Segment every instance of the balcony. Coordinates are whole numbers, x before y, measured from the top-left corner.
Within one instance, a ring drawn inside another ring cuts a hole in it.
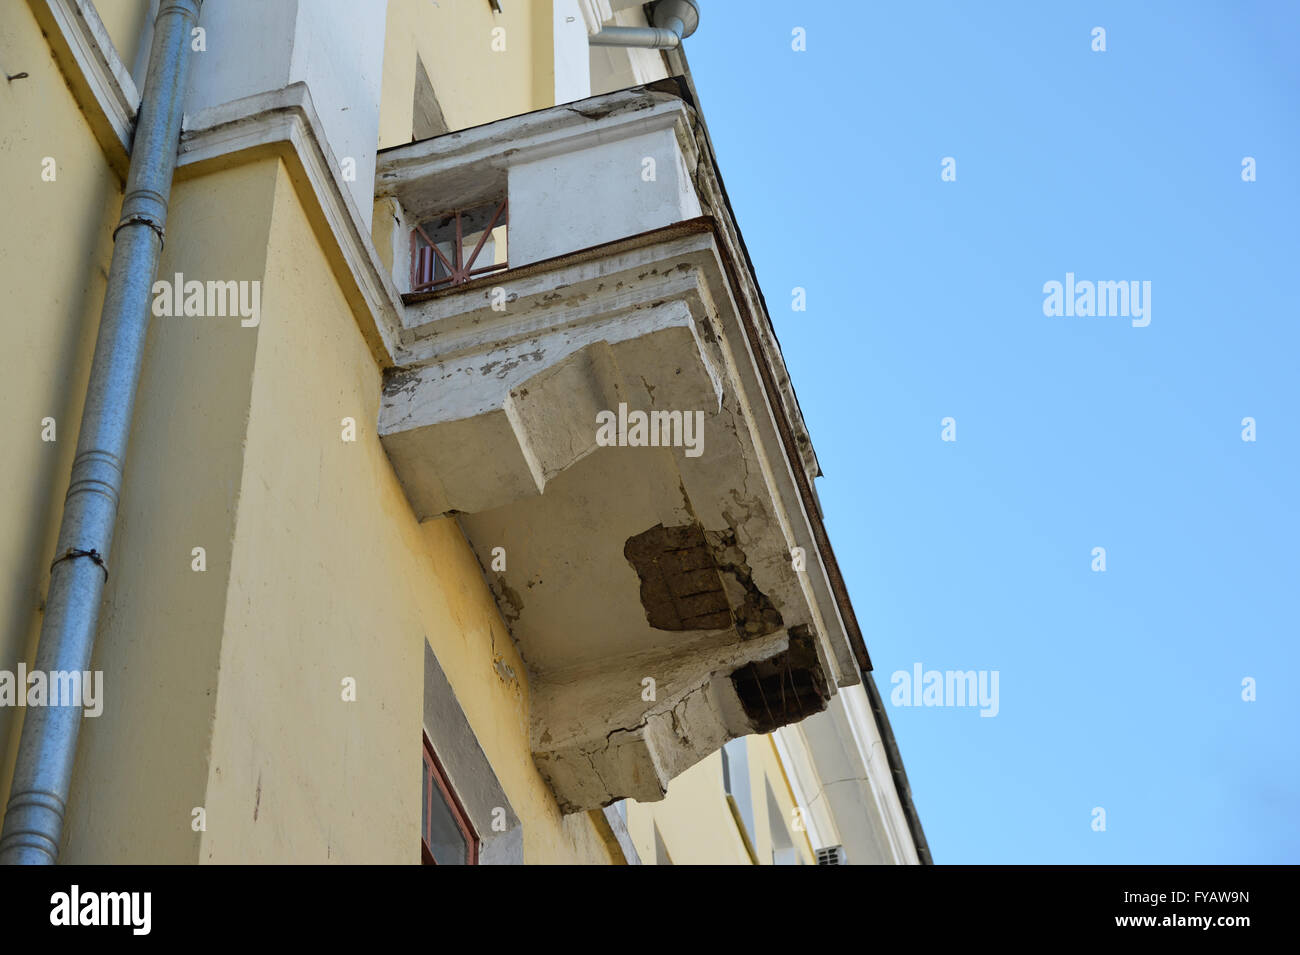
[[[812,482],[818,468],[756,284],[687,93],[666,85],[612,93],[381,152],[376,195],[391,225],[392,271],[406,303],[400,365],[386,375],[379,422],[380,437],[419,519],[455,515],[474,549],[529,671],[533,758],[567,813],[595,808],[625,797],[657,800],[673,777],[735,737],[774,729],[822,710],[839,687],[856,683],[869,664],[822,526]]]

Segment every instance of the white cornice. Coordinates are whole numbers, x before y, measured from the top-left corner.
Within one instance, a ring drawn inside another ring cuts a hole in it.
[[[342,179],[339,165],[330,151],[306,85],[300,82],[274,91],[239,99],[200,111],[185,118],[178,162],[178,176],[188,167],[196,167],[263,148],[280,148],[305,176],[354,285],[350,296],[362,319],[362,330],[378,363],[385,366],[396,363],[403,310],[400,295],[380,261],[369,234]]]
[[[608,0],[576,0],[588,34],[593,35],[600,31],[604,22],[612,18],[613,14]]]
[[[871,711],[864,688],[860,685],[846,689],[840,697],[848,732],[840,731],[847,751],[851,744],[861,764],[863,774],[875,800],[877,812],[895,858],[901,863],[914,864],[918,862],[914,839],[910,832],[899,795],[884,750],[880,729]]]
[[[641,860],[623,818],[616,805],[608,805],[601,810],[627,865],[642,865]]]
[[[878,863],[919,864],[917,851],[884,750],[880,730],[861,685],[842,688],[825,711],[804,722],[780,728],[772,734],[798,799],[805,805],[810,837],[824,839],[816,847],[844,844],[850,864]],[[883,845],[863,837],[862,825],[854,819],[837,819],[837,810],[867,815],[870,829],[885,839]],[[850,803],[832,793],[835,789],[850,785],[862,796]],[[878,852],[888,853],[888,858],[876,857]]]
[[[378,258],[368,231],[341,177],[340,167],[329,149],[305,83],[297,83],[278,90],[233,101],[184,116],[177,177],[184,177],[184,169],[268,147],[277,148],[308,181],[352,283],[343,283],[376,360],[383,366],[394,365],[403,309],[399,293]],[[34,14],[51,41],[53,52],[113,167],[125,177],[139,93],[90,0],[29,0]]]
[[[462,202],[504,189],[506,170],[511,166],[573,152],[662,129],[674,128],[688,168],[693,171],[699,156],[691,129],[694,111],[678,97],[642,88],[615,92],[380,151],[376,165],[376,198],[396,197],[414,217],[442,210],[453,199]]]
[[[85,112],[92,128],[114,167],[124,174],[140,98],[129,71],[121,59],[91,0],[29,0],[32,11],[41,27],[49,38],[54,55]]]
[[[799,723],[776,729],[772,734],[772,739],[790,785],[797,806],[801,808],[807,835],[814,851],[840,842],[833,814],[827,801],[822,797],[821,787]]]

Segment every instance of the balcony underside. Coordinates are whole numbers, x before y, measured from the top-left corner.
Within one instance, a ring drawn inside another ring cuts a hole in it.
[[[774,729],[822,709],[838,685],[857,681],[854,661],[838,618],[825,621],[818,602],[824,578],[801,505],[792,502],[790,464],[781,452],[712,228],[696,221],[498,275],[445,292],[409,297],[407,346],[417,361],[390,373],[385,384],[379,432],[408,497],[421,520],[457,514],[530,671],[533,757],[567,812],[594,808],[624,797],[660,799],[670,779],[735,736]],[[638,431],[638,412],[656,424]]]

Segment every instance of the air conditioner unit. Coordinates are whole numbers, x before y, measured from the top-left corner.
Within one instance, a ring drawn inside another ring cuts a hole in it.
[[[847,858],[844,849],[841,845],[836,845],[817,849],[816,854],[817,865],[847,865]]]

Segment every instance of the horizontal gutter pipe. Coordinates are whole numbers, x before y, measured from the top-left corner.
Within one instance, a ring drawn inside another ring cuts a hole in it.
[[[610,26],[589,37],[589,44],[594,46],[631,47],[663,50],[678,48],[681,43],[681,32],[655,27],[624,27]]]
[[[651,14],[653,26],[643,27],[607,26],[589,37],[589,46],[629,47],[662,50],[678,49],[684,38],[693,34],[698,25],[699,17],[698,0],[659,0]]]
[[[35,664],[36,671],[82,673],[89,669],[109,564],[109,555],[122,485],[123,471],[150,312],[150,298],[162,247],[172,181],[177,158],[190,60],[191,30],[197,25],[202,0],[162,0],[155,22],[147,75],[138,112],[120,218],[113,234],[113,252],[73,465],[53,564]],[[26,710],[0,843],[0,864],[54,864],[58,856],[82,712],[81,698]]]

